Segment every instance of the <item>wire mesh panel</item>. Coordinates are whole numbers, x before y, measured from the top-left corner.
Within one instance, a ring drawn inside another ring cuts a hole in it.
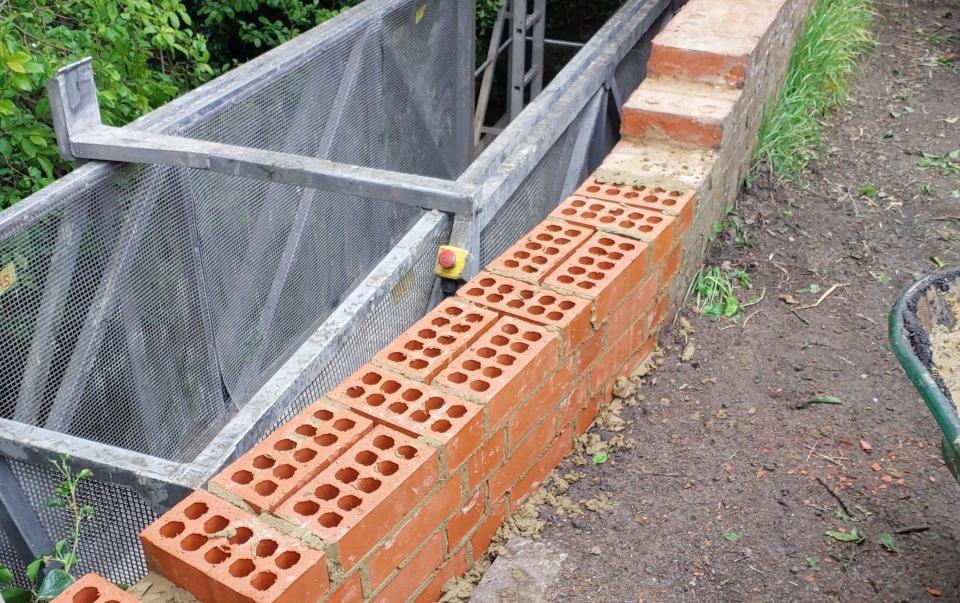
[[[583,118],[582,114],[574,120],[544,157],[522,182],[515,192],[498,211],[495,217],[483,230],[480,241],[481,265],[485,265],[493,260],[520,238],[526,232],[546,217],[560,202],[566,173],[571,161],[575,141]]]
[[[198,267],[191,238],[195,228],[173,169],[130,166],[88,184],[0,243],[0,257],[6,256],[17,271],[17,282],[0,297],[0,338],[4,338],[0,413],[7,418],[108,444],[170,458],[185,458],[191,453],[189,444],[223,417],[224,411],[212,344],[206,336]]]
[[[345,341],[336,354],[320,372],[318,376],[301,392],[273,428],[287,421],[350,375],[381,349],[430,310],[431,295],[434,283],[435,249],[449,239],[449,226],[435,235],[422,249],[420,256],[389,293],[375,307],[360,326]]]
[[[112,582],[134,584],[146,574],[146,564],[139,541],[139,533],[157,517],[137,493],[118,485],[97,480],[96,477],[80,482],[78,493],[78,504],[93,506],[93,516],[85,523],[80,534],[76,575],[96,571]],[[9,460],[11,468],[22,488],[32,509],[36,510],[51,542],[55,542],[69,535],[72,528],[72,514],[66,508],[47,508],[44,503],[53,495],[55,489],[60,483],[60,476],[52,466],[47,467]]]

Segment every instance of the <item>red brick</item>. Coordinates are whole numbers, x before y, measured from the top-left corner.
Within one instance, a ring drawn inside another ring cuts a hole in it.
[[[742,87],[747,72],[748,56],[729,56],[712,52],[696,51],[657,44],[655,39],[647,67],[651,73],[701,81],[713,81],[736,87]]]
[[[421,437],[440,448],[448,474],[454,472],[462,463],[483,442],[483,407],[434,387],[413,381],[368,363],[329,392],[328,396],[380,424],[387,425],[412,437]]]
[[[642,241],[652,248],[654,262],[659,261],[672,247],[675,239],[676,219],[658,211],[611,202],[573,196],[564,201],[550,216],[573,223],[590,225],[603,232],[607,232]]]
[[[491,429],[495,428],[517,405],[538,388],[543,380],[556,369],[558,362],[558,344],[556,335],[548,331],[543,327],[508,317],[503,317],[468,350],[455,359],[448,368],[437,377],[436,382],[458,394],[478,402],[486,406]]]
[[[449,481],[436,491],[425,505],[413,513],[402,527],[379,547],[368,563],[368,574],[372,587],[375,589],[423,542],[459,507],[461,500],[461,479],[457,477]]]
[[[281,527],[313,545],[335,547],[340,563],[345,571],[350,569],[383,538],[386,529],[397,525],[433,487],[439,475],[436,449],[384,426],[377,426],[337,460],[275,511]]]
[[[483,446],[467,461],[467,489],[471,492],[487,479],[493,471],[505,461],[506,439],[506,430],[505,428],[493,434]]]
[[[657,302],[652,313],[650,315],[646,332],[651,333],[655,332],[661,324],[668,311],[669,298],[664,294]]]
[[[465,303],[455,298],[449,298],[430,312],[377,354],[371,362],[427,384],[448,364],[450,360],[465,349],[493,324],[499,317],[497,313]]]
[[[450,559],[445,562],[431,580],[427,587],[416,599],[414,603],[436,603],[442,597],[443,587],[450,579],[463,575],[467,572],[466,549],[464,548]]]
[[[506,464],[489,479],[489,496],[491,500],[497,500],[518,482],[520,478],[526,471],[542,454],[554,437],[556,428],[556,416],[552,414],[544,419],[523,441],[510,452]]]
[[[559,401],[573,388],[573,357],[569,360],[564,362],[562,366],[545,381],[541,389],[537,392],[509,417],[507,427],[508,446],[512,448],[537,424],[544,415],[557,406]]]
[[[511,490],[510,494],[511,508],[515,508],[543,483],[543,482],[562,461],[567,454],[572,450],[573,442],[572,428],[570,426],[556,438],[541,458],[531,467],[527,473]]]
[[[621,129],[622,136],[628,137],[669,140],[676,143],[695,145],[710,148],[719,148],[723,138],[724,130],[740,93],[710,86],[678,85],[671,81],[647,78],[631,95],[623,107]]]
[[[602,323],[614,308],[618,307],[627,294],[638,284],[647,271],[647,247],[644,243],[607,233],[598,233],[544,280],[546,286],[595,300],[594,322],[598,324]]]
[[[683,249],[681,245],[677,245],[667,256],[660,266],[660,288],[667,291],[670,282],[678,272],[680,268],[683,256]]]
[[[482,272],[458,290],[458,296],[517,318],[545,326],[559,335],[563,353],[576,348],[592,332],[591,321],[592,308],[589,300],[571,295],[565,295],[507,277],[487,272]]]
[[[197,490],[142,532],[140,536],[149,566],[205,603],[221,603],[239,601],[300,602],[319,599],[328,587],[327,565],[324,554],[263,524],[255,517],[223,501],[206,491]]]
[[[602,394],[595,394],[592,398],[588,399],[587,403],[578,413],[575,420],[575,430],[577,435],[583,435],[593,423],[598,413],[601,400],[603,396]]]
[[[607,344],[607,322],[603,322],[594,333],[574,354],[574,374],[577,376],[583,375],[600,355]]]
[[[479,523],[484,514],[485,508],[483,492],[479,489],[474,495],[464,503],[461,507],[450,519],[447,526],[447,535],[448,551],[455,551],[466,537]]]
[[[571,424],[579,411],[586,405],[589,392],[589,379],[583,375],[575,385],[570,395],[561,405],[559,409],[557,431],[562,432],[567,426]]]
[[[360,603],[363,599],[363,592],[361,578],[359,572],[356,572],[338,587],[323,603]]]
[[[137,603],[138,599],[127,593],[122,589],[94,573],[88,573],[72,584],[52,601],[52,603]]]
[[[593,233],[593,228],[569,224],[561,224],[548,220],[537,225],[519,241],[487,266],[487,270],[533,284],[539,284],[548,273],[568,256]]]
[[[211,480],[208,486],[211,492],[232,503],[255,513],[272,511],[292,494],[301,488],[373,427],[372,421],[318,400],[282,426]]]
[[[689,227],[693,220],[696,197],[696,191],[667,190],[659,186],[633,185],[618,183],[603,183],[591,176],[581,186],[576,195],[637,207],[655,210],[677,218],[678,235]]]
[[[491,506],[491,510],[471,538],[471,543],[472,561],[475,562],[481,558],[483,554],[489,546],[493,538],[504,520],[506,512],[506,501],[502,500]]]
[[[608,332],[612,336],[627,333],[636,322],[647,318],[652,309],[652,303],[657,293],[658,287],[658,280],[655,273],[648,276],[625,297],[624,302],[608,317]]]
[[[406,601],[441,564],[443,559],[443,549],[442,534],[437,533],[412,560],[411,559],[378,595],[372,601],[379,603],[395,603]]]

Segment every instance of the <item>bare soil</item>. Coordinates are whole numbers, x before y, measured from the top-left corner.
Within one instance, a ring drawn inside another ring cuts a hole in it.
[[[568,514],[549,504],[540,505],[544,539],[568,554],[553,601],[960,601],[960,489],[941,461],[939,429],[891,353],[886,331],[887,315],[900,291],[941,262],[960,265],[960,199],[958,175],[917,166],[923,152],[938,155],[960,148],[960,5],[955,1],[891,1],[879,4],[879,45],[855,81],[848,108],[833,118],[824,133],[828,151],[810,169],[804,186],[782,184],[763,176],[739,198],[734,214],[742,227],[718,238],[706,262],[748,269],[754,290],[742,293],[744,301],[764,295],[762,301],[745,309],[737,324],[706,319],[687,309],[682,313],[691,327],[670,329],[662,338],[663,361],[619,410],[626,427],[606,422],[591,435],[634,445],[612,451],[605,463],[575,466],[568,459],[558,474],[577,472],[579,480],[565,485],[564,496],[575,503],[605,495],[608,503],[581,514]],[[824,532],[855,530],[864,537],[861,543],[838,541]],[[837,397],[843,404],[808,403],[822,394]],[[794,311],[801,305],[815,304],[833,285],[838,285],[817,307]]]

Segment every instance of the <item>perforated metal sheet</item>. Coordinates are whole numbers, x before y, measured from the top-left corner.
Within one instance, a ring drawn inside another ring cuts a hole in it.
[[[0,297],[0,416],[164,458],[188,461],[230,417],[232,405],[239,408],[423,214],[415,207],[186,169],[125,166],[93,181],[77,181],[61,190],[57,205],[0,242],[0,268],[11,262],[17,267],[18,283]],[[462,52],[456,51],[459,1],[383,2],[384,10],[324,37],[255,84],[240,87],[228,101],[182,118],[183,126],[173,128],[172,134],[304,155],[389,170],[452,178],[459,96],[454,92],[463,81]]]
[[[570,164],[576,137],[583,119],[582,115],[575,119],[556,143],[531,172],[498,212],[495,217],[483,230],[480,243],[481,255],[481,265],[485,265],[493,260],[520,238],[526,232],[546,217],[560,203],[566,172]]]
[[[10,256],[19,276],[13,288],[0,297],[0,348],[7,357],[0,367],[0,415],[108,444],[172,458],[190,452],[188,445],[225,415],[212,344],[205,335],[198,269],[192,240],[195,226],[185,204],[181,185],[173,169],[132,166],[88,185],[0,244],[0,256]]]
[[[274,428],[290,419],[355,371],[381,349],[430,310],[430,296],[435,281],[434,272],[434,250],[449,239],[449,227],[424,247],[424,251],[391,292],[379,302],[362,324],[346,342],[328,364],[300,395],[276,424]]]
[[[113,582],[133,584],[146,574],[146,564],[139,542],[139,533],[157,517],[134,491],[111,483],[91,479],[82,481],[78,492],[78,501],[81,505],[90,504],[94,509],[94,515],[82,527],[78,553],[77,576],[94,570]],[[54,469],[10,460],[11,469],[20,483],[31,507],[36,510],[52,543],[68,535],[71,528],[71,516],[68,510],[59,508],[46,508],[43,502],[51,497],[60,480]]]

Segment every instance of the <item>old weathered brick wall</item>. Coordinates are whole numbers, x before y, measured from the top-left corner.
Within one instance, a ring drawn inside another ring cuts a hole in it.
[[[539,225],[354,374],[248,452],[141,534],[150,567],[203,601],[323,601],[436,601],[449,578],[465,573],[482,556],[507,515],[529,496],[571,450],[576,436],[589,429],[601,405],[611,399],[615,378],[629,373],[652,352],[659,330],[672,315],[702,258],[711,228],[736,196],[748,166],[764,105],[778,92],[795,38],[813,0],[691,0],[653,41],[648,77],[625,103],[621,141],[600,168]],[[92,576],[85,579],[86,595],[113,597],[110,586]]]

